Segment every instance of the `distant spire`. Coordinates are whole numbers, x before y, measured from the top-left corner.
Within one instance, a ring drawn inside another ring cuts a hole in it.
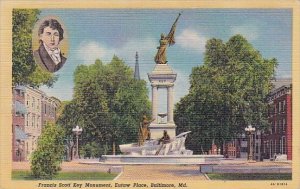
[[[136,57],[135,67],[134,78],[138,80],[140,80],[139,66],[138,59],[138,52],[136,52],[136,54],[135,59]]]

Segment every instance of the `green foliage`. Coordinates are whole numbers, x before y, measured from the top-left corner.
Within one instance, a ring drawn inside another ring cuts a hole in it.
[[[32,30],[37,20],[40,13],[39,9],[13,9],[12,43],[12,60],[13,64],[12,67],[12,71],[13,85],[28,85],[37,87],[43,85],[52,86],[55,81],[57,80],[57,76],[53,74],[43,70],[35,64],[33,56],[32,43]]]
[[[64,144],[63,146],[64,140],[64,132],[62,128],[57,126],[53,124],[48,123],[43,129],[42,134],[39,138],[38,141],[37,148],[33,153],[31,159],[31,168],[32,174],[35,178],[46,179],[52,179],[54,175],[58,174],[57,173],[60,169],[60,164],[61,164],[64,152]]]
[[[292,173],[210,173],[206,175],[212,180],[292,180]]]
[[[261,55],[242,35],[237,35],[230,38],[226,44],[221,39],[211,39],[207,41],[205,55],[204,64],[193,68],[190,78],[191,87],[188,95],[183,98],[176,106],[175,113],[175,122],[178,127],[178,131],[192,130],[192,133],[187,141],[187,147],[193,149],[197,154],[208,150],[213,142],[220,146],[226,141],[236,137],[238,134],[242,133],[247,125],[251,124],[258,129],[262,129],[268,127],[267,114],[267,107],[266,96],[270,91],[272,86],[270,80],[272,79],[277,62],[276,59],[264,59]]]
[[[52,180],[112,180],[118,175],[115,173],[99,172],[83,172],[85,171],[80,172],[76,171],[77,172],[59,172],[57,175],[53,176]],[[16,170],[12,171],[12,180],[41,180],[38,178],[36,178],[28,171],[19,170],[15,171]]]
[[[103,149],[99,154],[104,154],[111,150],[111,147],[107,148],[107,146],[111,146],[114,142],[118,144],[129,142],[136,141],[139,123],[143,114],[149,114],[150,110],[150,103],[147,96],[148,92],[146,86],[146,82],[142,80],[138,80],[134,79],[132,69],[126,65],[123,61],[116,56],[114,56],[109,64],[104,64],[99,60],[95,60],[95,64],[89,65],[82,65],[78,66],[74,74],[74,80],[75,84],[74,91],[74,98],[70,103],[66,105],[61,116],[58,121],[62,125],[66,127],[68,133],[71,134],[70,129],[76,125],[83,127],[82,140],[83,145],[93,142],[97,143],[99,148]]]
[[[89,142],[87,143],[81,148],[80,153],[82,157],[87,158],[97,158],[101,156],[102,155],[107,154],[107,149],[104,148],[108,146],[103,145],[100,147],[98,143],[94,142]]]

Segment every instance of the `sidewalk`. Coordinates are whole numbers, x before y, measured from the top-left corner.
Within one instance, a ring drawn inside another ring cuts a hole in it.
[[[123,174],[116,180],[152,180],[179,180],[177,181],[184,180],[206,180],[206,178],[203,174],[199,172],[199,166],[195,165],[141,165],[126,165],[124,166],[124,170]]]
[[[287,161],[283,162],[278,161],[274,161],[250,162],[245,159],[224,159],[218,165],[214,165],[212,168],[212,172],[215,173],[291,173],[292,171],[292,163]]]

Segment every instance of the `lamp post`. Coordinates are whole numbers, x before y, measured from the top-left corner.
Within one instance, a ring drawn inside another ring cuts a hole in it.
[[[255,128],[250,124],[251,125],[247,125],[249,126],[245,128],[246,134],[250,135],[249,136],[249,150],[248,159],[249,161],[253,161],[253,136],[252,138],[254,131],[255,133]]]
[[[83,129],[81,128],[77,125],[76,127],[72,129],[72,130],[76,136],[76,150],[75,159],[79,159],[79,150],[78,145],[79,141],[77,140],[79,140],[79,136],[81,133]]]

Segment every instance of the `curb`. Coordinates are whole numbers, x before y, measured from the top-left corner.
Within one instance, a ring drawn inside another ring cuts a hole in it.
[[[204,173],[204,175],[207,181],[208,180],[212,180],[207,176],[208,175]]]
[[[125,171],[121,171],[113,180],[114,181],[118,179],[123,173]]]

